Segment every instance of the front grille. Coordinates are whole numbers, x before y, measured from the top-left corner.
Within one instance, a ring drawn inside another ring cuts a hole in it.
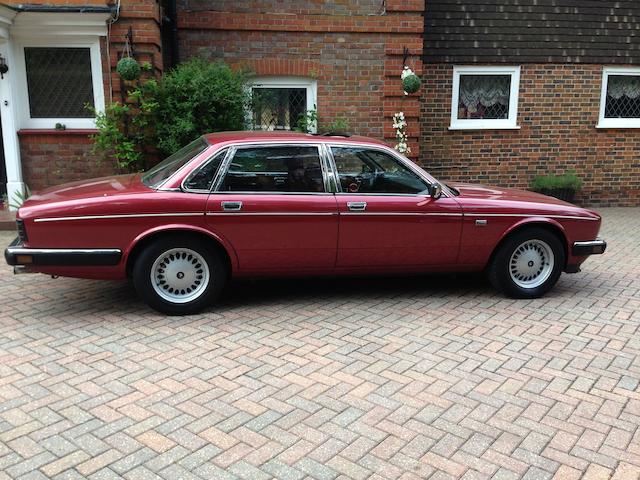
[[[17,219],[16,221],[18,236],[21,242],[27,242],[28,240],[26,229],[24,223],[25,222],[21,219]]]

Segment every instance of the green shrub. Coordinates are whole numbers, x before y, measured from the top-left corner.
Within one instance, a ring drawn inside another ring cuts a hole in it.
[[[200,135],[212,132],[230,130],[242,130],[245,125],[245,108],[248,103],[248,93],[245,87],[247,71],[234,71],[227,65],[221,62],[211,63],[201,59],[194,59],[180,65],[165,75],[160,84],[155,124],[155,130],[158,149],[166,155],[173,153]]]
[[[543,191],[565,189],[576,191],[580,190],[582,186],[582,180],[576,175],[574,171],[569,171],[562,175],[554,175],[536,176],[531,183],[531,190],[539,192],[539,191]]]
[[[158,152],[163,156],[170,155],[204,133],[229,130],[243,130],[245,120],[245,108],[249,96],[245,86],[247,72],[234,72],[225,63],[210,63],[200,59],[194,59],[179,66],[164,75],[160,81],[150,78],[137,82],[135,88],[127,93],[127,101],[113,103],[107,106],[104,112],[94,112],[98,134],[94,135],[94,150],[103,154],[106,158],[113,159],[120,170],[134,172],[146,169],[148,161],[157,157]],[[150,64],[143,64],[142,70],[149,73],[154,69]]]

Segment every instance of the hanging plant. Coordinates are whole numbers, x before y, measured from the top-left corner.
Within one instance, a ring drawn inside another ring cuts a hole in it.
[[[411,150],[408,144],[408,136],[406,130],[407,124],[403,112],[400,112],[393,115],[393,127],[396,131],[396,138],[398,142],[394,148],[400,153],[405,154],[410,154]]]
[[[420,87],[421,83],[420,79],[410,67],[404,66],[401,76],[402,83],[405,96],[406,95],[411,94],[417,92]]]
[[[121,78],[126,81],[130,81],[137,80],[140,76],[141,72],[141,68],[137,61],[133,58],[129,57],[123,57],[118,61],[116,69]]]

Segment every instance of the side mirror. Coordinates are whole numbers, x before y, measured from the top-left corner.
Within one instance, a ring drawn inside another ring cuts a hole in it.
[[[438,183],[434,183],[431,185],[430,194],[431,198],[435,200],[439,199],[442,195],[442,186]]]

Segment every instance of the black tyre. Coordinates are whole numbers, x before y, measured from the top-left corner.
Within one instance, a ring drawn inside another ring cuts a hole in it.
[[[228,274],[226,264],[218,251],[199,238],[186,235],[172,235],[159,239],[143,250],[133,266],[133,281],[139,296],[150,306],[160,312],[170,315],[187,315],[196,313],[211,304],[217,299],[226,283]]]
[[[537,298],[542,296],[550,290],[558,280],[565,265],[565,252],[561,239],[553,233],[542,228],[533,227],[515,233],[507,238],[495,253],[489,266],[487,272],[489,280],[495,288],[514,298]]]

